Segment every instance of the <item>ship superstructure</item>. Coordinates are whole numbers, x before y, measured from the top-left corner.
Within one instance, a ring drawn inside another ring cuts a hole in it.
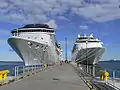
[[[102,45],[103,43],[99,40],[98,39],[93,37],[93,34],[89,35],[91,36],[83,35],[84,36],[78,35],[78,36],[76,41],[73,47],[72,54],[72,60],[74,60],[77,64],[82,63],[80,64],[89,65],[87,64],[92,65],[97,64],[100,59],[102,56],[102,55],[105,51],[105,49]]]
[[[37,65],[41,63],[50,64],[52,64],[58,61],[60,57],[60,56],[62,53],[62,49],[61,49],[59,44],[57,42],[55,38],[55,29],[50,27],[49,25],[45,24],[27,24],[29,25],[25,25],[24,27],[13,30],[11,32],[12,35],[8,40],[9,45],[11,46],[23,61],[25,64],[26,65]]]

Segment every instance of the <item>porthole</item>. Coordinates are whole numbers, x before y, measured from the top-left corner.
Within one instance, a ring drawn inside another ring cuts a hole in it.
[[[40,38],[43,40],[43,37]]]

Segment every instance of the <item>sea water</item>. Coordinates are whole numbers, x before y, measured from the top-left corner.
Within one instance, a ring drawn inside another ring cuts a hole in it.
[[[110,72],[109,73],[111,78],[112,76],[113,78],[113,72],[115,72],[115,76],[116,78],[120,78],[120,61],[119,60],[117,61],[100,61],[98,65],[99,65],[102,70]]]
[[[23,62],[19,62],[7,61],[0,61],[0,71],[5,70],[9,70],[10,71],[8,75],[10,76],[14,76],[15,70],[15,66],[23,66],[25,64]]]
[[[120,61],[100,61],[98,65],[99,66],[101,70],[108,71],[111,77],[113,76],[113,70],[115,72],[115,76],[116,78],[120,78]],[[23,62],[19,62],[7,61],[0,61],[0,71],[3,70],[9,70],[10,71],[9,75],[14,75],[15,70],[15,66],[22,66],[25,64]]]

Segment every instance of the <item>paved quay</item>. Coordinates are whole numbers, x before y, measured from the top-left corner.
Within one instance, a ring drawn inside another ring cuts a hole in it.
[[[90,90],[87,86],[80,78],[74,70],[72,66],[68,64],[65,64],[61,66],[57,65],[59,66],[54,66],[53,68],[46,70],[43,72],[41,72],[33,76],[30,76],[22,80],[0,87],[0,90]]]

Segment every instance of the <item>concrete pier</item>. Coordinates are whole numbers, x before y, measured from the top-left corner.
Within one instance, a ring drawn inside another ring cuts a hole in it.
[[[5,85],[1,87],[0,86],[0,90],[91,90],[88,87],[81,79],[74,70],[72,66],[68,64],[65,64],[61,66],[60,65],[54,66],[50,69],[44,71],[36,74],[37,75],[26,77],[28,78],[25,78],[22,80],[8,84],[9,85]]]

